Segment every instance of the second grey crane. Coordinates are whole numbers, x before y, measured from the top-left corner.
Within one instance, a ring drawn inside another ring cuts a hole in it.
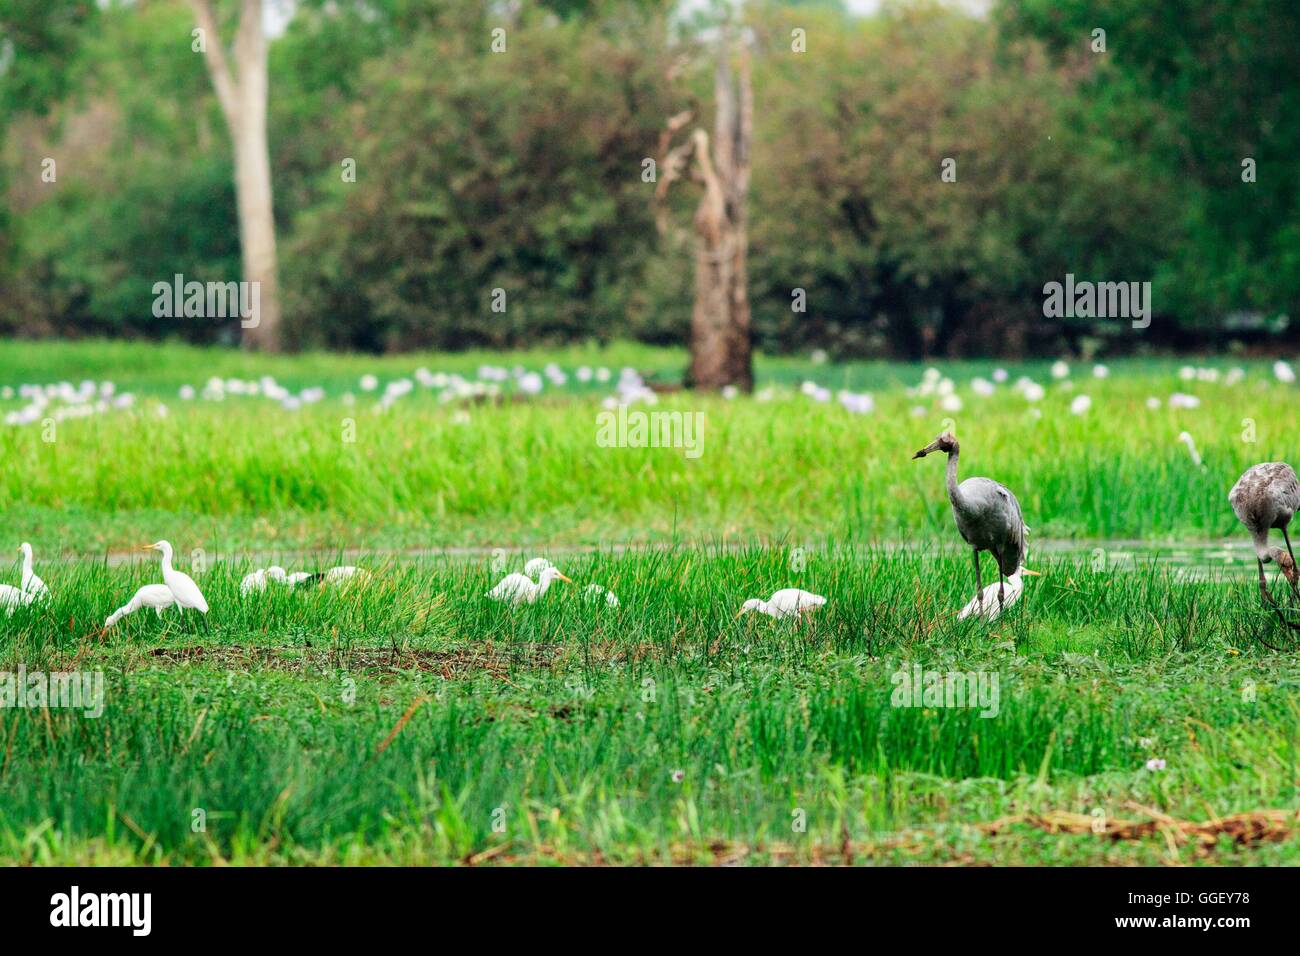
[[[1266,462],[1255,465],[1242,474],[1229,493],[1228,499],[1235,514],[1251,533],[1258,566],[1261,597],[1268,603],[1273,603],[1266,581],[1264,563],[1276,561],[1290,585],[1293,593],[1297,593],[1297,565],[1288,534],[1288,526],[1300,503],[1300,482],[1291,466],[1283,462]],[[1268,545],[1269,530],[1281,529],[1287,550]]]

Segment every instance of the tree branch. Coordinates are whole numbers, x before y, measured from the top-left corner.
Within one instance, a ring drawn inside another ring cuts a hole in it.
[[[214,88],[227,122],[233,132],[238,116],[238,89],[225,54],[223,43],[210,0],[190,0],[197,26],[204,33],[204,60]]]

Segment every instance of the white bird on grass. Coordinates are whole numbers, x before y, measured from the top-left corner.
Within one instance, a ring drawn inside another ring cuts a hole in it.
[[[157,616],[161,619],[162,611],[176,603],[176,599],[170,587],[165,584],[152,584],[141,587],[129,602],[118,609],[105,620],[104,628],[109,629],[116,625],[120,619],[145,607],[154,609]]]
[[[611,591],[598,584],[592,583],[587,586],[584,590],[584,598],[589,603],[595,603],[599,601],[603,595],[605,604],[610,607],[618,607],[620,603],[618,597]]]
[[[526,562],[524,566],[523,573],[532,579],[536,580],[545,569],[555,567],[552,562],[544,558],[536,557]]]
[[[272,566],[264,569],[260,568],[248,574],[241,580],[240,589],[241,596],[245,596],[254,591],[265,591],[269,580],[281,583],[286,583],[286,572],[282,567]]]
[[[0,584],[0,606],[5,609],[6,616],[11,616],[18,607],[31,604],[36,595],[11,586]]]
[[[47,597],[49,593],[47,587],[41,578],[33,572],[33,554],[31,545],[24,541],[18,549],[23,554],[21,587],[23,591],[36,597]]]
[[[827,598],[799,589],[791,588],[776,591],[769,600],[753,599],[746,600],[737,614],[737,618],[750,611],[756,611],[777,619],[787,619],[793,617],[801,617],[804,612],[809,612],[826,604]]]
[[[336,584],[354,580],[359,582],[369,578],[369,572],[364,569],[354,566],[337,566],[331,568],[324,573],[323,581],[327,584]]]
[[[572,583],[570,579],[553,566],[544,569],[540,572],[539,579],[535,582],[525,574],[515,573],[507,575],[492,589],[485,595],[494,600],[515,605],[525,603],[532,604],[545,594],[553,581],[560,580]]]
[[[1018,601],[1025,587],[1022,575],[1041,576],[1041,572],[1030,570],[1022,566],[1005,579],[1005,587],[1001,603],[998,602],[999,584],[991,584],[985,587],[980,595],[970,601],[958,614],[958,619],[962,620],[972,616],[981,617],[990,622],[996,619],[1004,609]]]
[[[196,610],[205,615],[203,619],[206,627],[206,615],[209,609],[209,605],[197,585],[190,576],[172,567],[173,548],[167,540],[161,540],[152,544],[144,546],[141,550],[156,550],[162,553],[162,572],[164,584],[172,591],[176,603],[182,614],[185,609]]]

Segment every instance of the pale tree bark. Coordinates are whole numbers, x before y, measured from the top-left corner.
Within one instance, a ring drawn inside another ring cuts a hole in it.
[[[204,32],[205,62],[232,140],[234,154],[237,207],[244,281],[258,284],[260,312],[256,324],[242,329],[242,342],[246,347],[271,351],[280,350],[280,322],[276,246],[267,127],[268,80],[267,45],[262,23],[262,0],[241,0],[240,16],[233,47],[233,70],[220,35],[211,0],[191,0],[197,26]]]
[[[718,389],[730,385],[752,390],[751,314],[747,288],[747,204],[750,174],[753,115],[752,87],[749,54],[743,45],[725,40],[719,45],[715,73],[715,119],[712,149],[707,131],[696,128],[688,142],[669,150],[673,135],[690,121],[690,113],[671,118],[661,139],[661,176],[655,193],[661,201],[672,183],[680,178],[687,162],[693,159],[692,176],[704,188],[695,217],[695,287],[687,384],[698,389]]]

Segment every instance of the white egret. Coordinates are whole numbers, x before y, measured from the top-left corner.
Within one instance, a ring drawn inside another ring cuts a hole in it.
[[[526,562],[524,566],[523,573],[532,579],[536,580],[544,569],[555,567],[550,561],[544,558],[536,557]]]
[[[737,618],[750,611],[756,611],[777,619],[787,619],[793,617],[801,617],[804,612],[809,612],[828,603],[825,597],[801,589],[791,588],[776,591],[767,601],[756,599],[746,600],[737,614]]]
[[[554,580],[560,580],[573,583],[555,567],[549,567],[542,570],[536,583],[525,574],[513,573],[508,575],[485,595],[491,599],[515,605],[523,603],[533,604],[545,594]]]
[[[162,553],[162,572],[164,584],[172,591],[177,605],[183,615],[184,609],[194,609],[206,616],[209,609],[209,605],[197,585],[190,576],[172,567],[173,548],[167,540],[161,540],[152,544],[144,546],[141,550],[156,550]],[[203,618],[206,626],[206,617]]]
[[[47,587],[41,578],[33,572],[33,553],[31,545],[24,541],[18,549],[23,554],[21,588],[25,592],[37,597],[47,597],[49,593]]]
[[[997,601],[999,584],[991,584],[985,587],[980,595],[970,601],[958,614],[958,619],[962,620],[972,616],[981,617],[990,622],[996,619],[1005,608],[1010,606],[1018,600],[1023,592],[1024,586],[1022,575],[1041,576],[1041,572],[1033,571],[1022,566],[1006,578],[1002,602]]]
[[[603,597],[605,604],[610,607],[618,607],[620,604],[619,600],[615,593],[598,584],[592,583],[587,586],[584,590],[584,598],[589,603],[596,603]]]
[[[327,584],[336,584],[351,580],[362,581],[369,577],[369,573],[364,569],[354,566],[337,566],[329,569],[324,573],[323,581]]]
[[[36,595],[29,592],[23,591],[10,585],[0,584],[0,606],[5,609],[6,616],[11,616],[18,607],[31,604]]]
[[[248,574],[241,580],[240,589],[241,596],[245,596],[254,591],[265,591],[268,581],[275,581],[281,583],[286,583],[286,571],[280,566],[271,566],[264,569],[260,568]]]
[[[105,620],[104,629],[112,628],[121,618],[146,607],[154,609],[157,616],[161,619],[162,611],[176,603],[176,599],[170,587],[165,584],[152,584],[141,587],[129,602],[116,610]]]

